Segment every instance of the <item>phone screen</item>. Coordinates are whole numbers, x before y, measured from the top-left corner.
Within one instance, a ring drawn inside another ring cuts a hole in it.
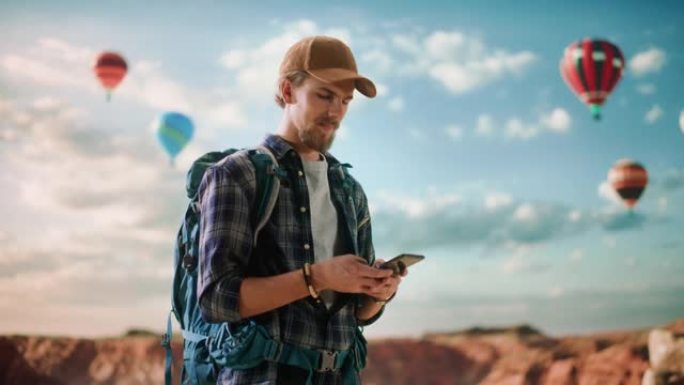
[[[408,254],[404,253],[406,254],[401,254],[382,264],[380,268],[393,270],[395,274],[401,274],[409,266],[421,261],[425,258],[423,255],[413,254]]]

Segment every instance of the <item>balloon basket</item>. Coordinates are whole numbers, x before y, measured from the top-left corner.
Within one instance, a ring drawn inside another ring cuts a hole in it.
[[[595,121],[600,121],[601,119],[601,109],[599,105],[593,104],[590,106],[590,110]]]

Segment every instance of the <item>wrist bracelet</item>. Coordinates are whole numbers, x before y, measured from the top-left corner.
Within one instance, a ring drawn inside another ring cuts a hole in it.
[[[305,282],[311,297],[318,302],[320,302],[319,294],[313,286],[312,282],[311,273],[311,267],[309,263],[305,263],[302,269],[303,274]]]

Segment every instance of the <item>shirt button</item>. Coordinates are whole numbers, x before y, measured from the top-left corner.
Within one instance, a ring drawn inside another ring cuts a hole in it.
[[[304,206],[300,207],[300,211],[301,213],[305,213],[307,209],[305,208],[307,207],[302,207]]]
[[[298,176],[300,176],[300,177],[304,175],[304,174],[301,170],[299,171],[298,172]]]
[[[310,245],[307,243],[308,244],[304,244],[304,248],[305,250],[309,250],[310,249]]]

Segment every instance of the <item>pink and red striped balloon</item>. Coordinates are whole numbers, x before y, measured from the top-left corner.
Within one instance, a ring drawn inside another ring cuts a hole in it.
[[[623,54],[617,46],[606,40],[588,38],[581,41],[574,42],[566,48],[560,63],[560,71],[563,78],[569,87],[584,103],[588,104],[595,120],[600,120],[600,107],[615,87],[621,78],[625,65]]]
[[[127,64],[124,58],[118,53],[106,51],[99,54],[93,67],[93,70],[100,83],[107,92],[107,100],[109,100],[111,96],[111,92],[121,83],[127,72]]]

